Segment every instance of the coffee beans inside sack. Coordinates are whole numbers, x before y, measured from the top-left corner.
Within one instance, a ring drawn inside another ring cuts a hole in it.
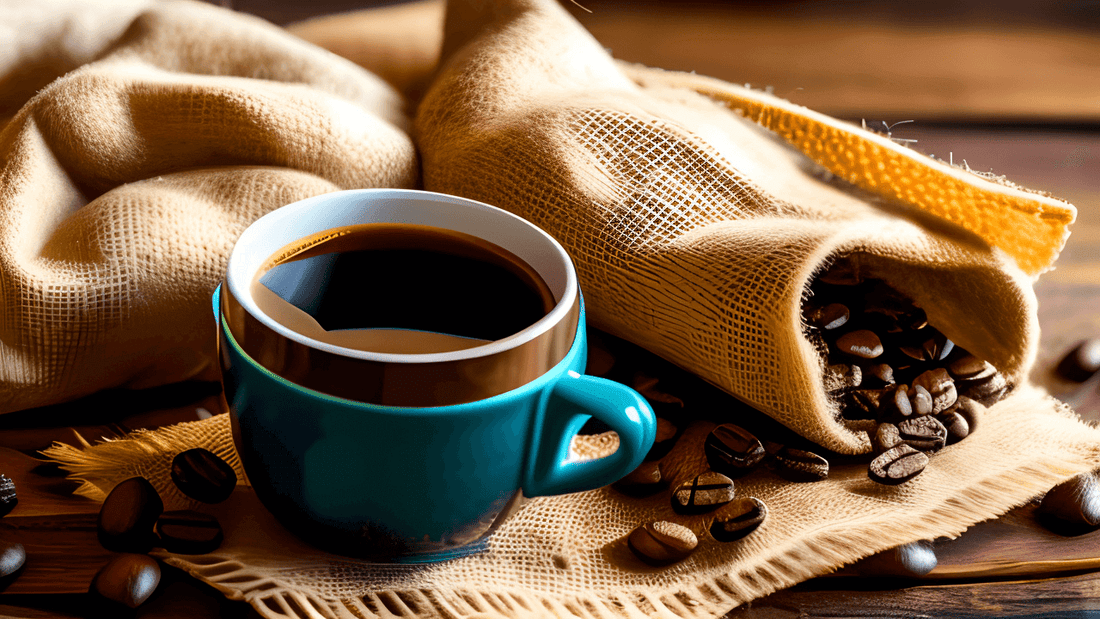
[[[879,424],[871,437],[876,455],[904,445],[928,455],[973,433],[982,409],[1004,398],[1010,387],[995,367],[964,350],[930,323],[924,309],[882,280],[862,277],[854,259],[839,259],[813,282],[802,307],[806,334],[821,354],[825,363],[824,388],[836,402],[841,416],[849,420],[873,420]]]

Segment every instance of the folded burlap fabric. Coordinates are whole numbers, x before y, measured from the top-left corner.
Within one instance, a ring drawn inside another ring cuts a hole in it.
[[[865,424],[843,420],[823,386],[823,360],[803,333],[800,306],[810,280],[839,256],[858,255],[861,268],[916,300],[949,338],[996,365],[1017,388],[1013,396],[990,409],[978,433],[938,453],[926,473],[901,487],[883,487],[867,479],[865,464],[837,467],[826,482],[793,486],[764,471],[738,481],[738,493],[763,499],[772,510],[766,525],[739,543],[717,543],[706,531],[723,510],[692,517],[673,514],[667,495],[635,500],[609,489],[532,501],[492,536],[485,553],[443,564],[415,567],[377,566],[326,555],[295,542],[266,515],[245,487],[219,513],[227,528],[224,547],[203,557],[165,557],[269,617],[439,615],[715,616],[756,597],[901,543],[959,533],[972,524],[1003,512],[1070,476],[1100,466],[1100,433],[1025,383],[1038,338],[1032,279],[1055,260],[1074,215],[1070,205],[912,153],[887,139],[756,92],[707,79],[618,64],[552,0],[453,1],[448,5],[439,65],[430,80],[423,71],[439,33],[417,36],[424,23],[368,12],[301,26],[298,31],[369,66],[392,57],[391,83],[257,20],[192,3],[133,3],[118,11],[58,2],[50,38],[22,36],[5,76],[37,59],[60,76],[41,91],[14,89],[3,102],[11,116],[0,133],[0,274],[4,317],[0,334],[0,407],[6,411],[68,399],[108,386],[161,384],[192,376],[210,361],[214,339],[208,301],[236,235],[263,213],[300,198],[340,188],[414,185],[493,203],[526,217],[560,240],[576,261],[592,324],[656,352],[833,451],[858,455],[870,449]],[[123,477],[146,474],[172,507],[186,504],[167,479],[167,462],[185,448],[204,446],[235,462],[225,416],[80,449],[58,446],[49,453],[87,483],[82,493],[99,498]],[[625,535],[650,518],[677,521],[699,534],[701,547],[686,561],[663,569],[646,567],[626,552]],[[707,469],[700,446],[712,423],[692,423],[663,464],[673,485]],[[9,9],[3,18],[15,35],[28,32],[32,15]],[[406,24],[411,31],[372,39],[360,35],[386,29]],[[399,92],[419,101],[413,118]],[[437,4],[410,8],[438,17]]]

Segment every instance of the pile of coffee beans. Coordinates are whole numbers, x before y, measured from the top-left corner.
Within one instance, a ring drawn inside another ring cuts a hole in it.
[[[163,501],[151,483],[145,477],[133,477],[116,484],[102,504],[98,515],[97,532],[101,544],[107,549],[120,553],[99,570],[93,580],[90,589],[97,601],[117,610],[123,607],[136,608],[147,600],[155,591],[160,580],[160,568],[158,562],[145,554],[157,546],[178,554],[206,554],[218,548],[223,538],[221,526],[214,516],[191,510],[165,511]],[[192,449],[176,455],[171,466],[171,478],[181,492],[194,499],[207,503],[218,503],[228,498],[236,484],[236,474],[230,465],[206,449]]]
[[[842,417],[851,420],[873,420],[880,423],[871,438],[876,457],[869,467],[869,478],[884,484],[901,484],[917,476],[929,462],[928,455],[973,433],[984,408],[1004,398],[1011,388],[995,367],[963,350],[928,322],[926,313],[912,301],[880,279],[861,278],[856,260],[839,260],[813,282],[803,312],[807,335],[826,359],[824,388],[839,404]]]

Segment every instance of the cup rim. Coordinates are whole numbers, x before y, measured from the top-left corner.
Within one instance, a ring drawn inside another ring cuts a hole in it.
[[[470,360],[495,355],[530,343],[573,315],[579,289],[575,267],[569,255],[559,242],[533,223],[498,207],[467,198],[415,189],[356,189],[326,193],[289,204],[266,214],[253,222],[238,238],[229,257],[225,281],[229,294],[250,316],[278,335],[307,347],[348,358],[383,363],[438,363]],[[546,280],[555,297],[555,305],[545,316],[522,330],[499,340],[461,350],[432,353],[385,353],[349,348],[314,340],[282,325],[260,310],[248,289],[259,266],[281,247],[311,234],[354,223],[369,223],[351,216],[382,210],[386,204],[385,218],[377,222],[423,224],[454,229],[485,238],[524,259]],[[327,203],[351,205],[332,217],[301,217]],[[554,256],[558,271],[549,273],[540,267],[549,256]],[[485,229],[501,234],[517,232],[516,238],[486,238]],[[428,217],[435,215],[447,220],[445,225]],[[464,209],[465,215],[458,217],[456,207]],[[394,209],[393,204],[403,204],[406,208]],[[532,255],[539,264],[532,264]]]

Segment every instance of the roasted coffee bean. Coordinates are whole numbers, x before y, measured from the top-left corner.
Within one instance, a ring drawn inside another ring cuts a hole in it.
[[[1046,493],[1037,510],[1037,514],[1071,525],[1094,527],[1100,524],[1100,486],[1095,471],[1078,475],[1056,486]]]
[[[880,400],[879,415],[880,419],[898,420],[909,417],[913,412],[906,385],[897,385],[886,390],[884,397]]]
[[[674,424],[668,420],[662,417],[656,417],[656,433],[653,445],[650,449],[645,458],[648,462],[661,459],[667,455],[673,448],[679,436],[679,428]]]
[[[7,577],[15,573],[25,564],[26,556],[25,550],[23,545],[15,542],[5,541],[0,541],[0,579]]]
[[[91,591],[105,599],[133,609],[145,602],[154,592],[159,584],[162,572],[157,561],[143,554],[120,554],[112,559],[97,572],[91,584]]]
[[[155,540],[153,530],[156,521],[163,511],[163,503],[157,492],[145,478],[134,477],[122,481],[114,487],[103,503],[99,512],[97,528],[99,541],[106,549],[118,552],[146,552],[152,548]]]
[[[864,368],[862,373],[863,379],[862,384],[867,387],[876,388],[886,387],[895,384],[894,373],[893,369],[890,365],[883,363],[878,363],[869,365]]]
[[[1008,386],[1003,376],[999,372],[995,372],[990,376],[981,380],[976,380],[966,381],[965,386],[961,392],[961,394],[979,402],[985,406],[989,406],[1003,399],[1008,390]]]
[[[1067,380],[1075,382],[1085,382],[1100,371],[1100,336],[1079,342],[1060,362],[1057,367],[1058,373]]]
[[[880,454],[893,448],[901,443],[900,433],[896,425],[889,423],[880,423],[871,437],[872,446],[874,454]]]
[[[839,351],[860,359],[873,359],[882,355],[884,349],[879,337],[870,330],[858,330],[843,334],[837,339],[836,346]]]
[[[845,416],[850,419],[878,419],[881,403],[886,397],[889,390],[885,389],[858,389],[850,392],[845,399]]]
[[[906,444],[900,444],[879,455],[870,463],[868,475],[873,481],[887,485],[897,485],[907,482],[921,473],[927,465],[929,460],[927,455]]]
[[[650,496],[667,487],[667,483],[663,478],[658,461],[645,461],[633,471],[613,484],[613,488],[629,496],[638,497]]]
[[[778,474],[788,480],[795,482],[814,482],[827,479],[829,471],[829,463],[825,458],[812,452],[789,447],[785,447],[776,454],[774,460]]]
[[[935,368],[922,373],[913,382],[914,387],[923,387],[932,397],[932,414],[940,413],[956,403],[957,393],[955,383],[944,368]]]
[[[906,419],[897,425],[902,443],[924,452],[934,452],[945,446],[947,438],[947,431],[943,424],[933,416],[923,416]]]
[[[937,418],[946,429],[947,433],[946,445],[950,445],[954,444],[967,437],[970,432],[969,425],[965,418],[958,411],[956,407],[940,414]]]
[[[732,542],[744,537],[758,528],[766,519],[768,511],[766,504],[755,497],[748,497],[739,499],[723,509],[723,515],[714,521],[710,529],[711,537],[720,542]]]
[[[173,460],[171,470],[171,478],[181,492],[190,497],[205,503],[218,503],[225,500],[232,494],[237,482],[236,473],[230,465],[210,451],[200,448],[194,448],[178,454]]]
[[[189,555],[209,553],[217,549],[221,544],[223,537],[222,529],[219,522],[214,516],[190,510],[164,512],[156,522],[156,531],[160,538],[160,547],[170,552]]]
[[[913,331],[922,330],[928,326],[927,317],[925,312],[923,309],[914,307],[911,313],[907,317],[904,325],[906,329]]]
[[[913,414],[917,416],[923,416],[933,413],[934,402],[933,397],[925,387],[921,385],[915,385],[907,389],[907,393],[910,400]]]
[[[14,508],[18,501],[16,489],[14,481],[7,477],[6,475],[0,474],[0,516],[6,515]]]
[[[983,380],[988,378],[997,373],[996,368],[987,362],[967,353],[954,361],[947,368],[951,376],[957,381],[962,381]]]
[[[920,362],[924,361],[924,349],[919,346],[908,345],[898,346],[898,351],[911,362]]]
[[[927,541],[919,541],[895,547],[872,556],[859,562],[856,566],[858,573],[879,577],[883,576],[904,577],[910,577],[923,576],[929,573],[937,566],[938,562],[936,555],[931,543]]]
[[[960,395],[955,406],[952,410],[961,415],[966,422],[968,427],[968,435],[975,432],[980,422],[985,410],[985,406],[971,398]]]
[[[698,544],[697,536],[689,529],[682,525],[666,521],[655,521],[636,528],[628,537],[628,545],[632,552],[642,561],[655,566],[665,565],[682,560],[691,554]]]
[[[824,377],[824,383],[827,392],[834,393],[852,389],[859,387],[862,381],[862,371],[859,366],[846,364],[835,364],[826,367]]]
[[[808,312],[806,317],[809,324],[823,330],[833,330],[842,326],[848,322],[850,315],[848,307],[839,303],[832,303],[819,308],[815,308]]]
[[[672,495],[672,507],[676,512],[684,514],[697,514],[713,510],[729,502],[734,498],[735,492],[734,482],[727,476],[712,471],[708,471],[695,477],[692,481],[681,484]]]
[[[765,455],[765,451],[761,443],[756,437],[746,430],[733,424],[722,424],[713,429],[704,442],[704,453],[712,469],[725,475],[739,476],[749,471],[761,461]]]

